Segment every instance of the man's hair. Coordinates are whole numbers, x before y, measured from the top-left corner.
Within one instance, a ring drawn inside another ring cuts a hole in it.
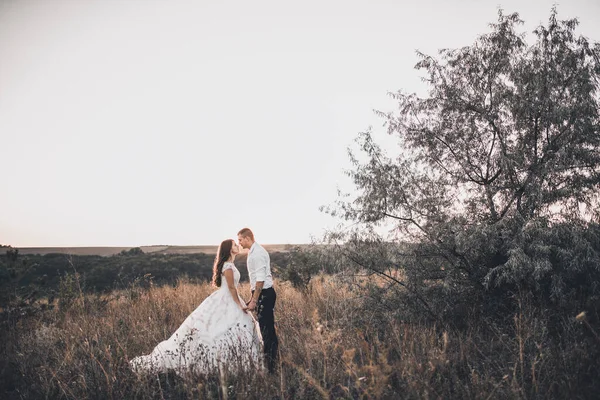
[[[246,237],[251,239],[252,241],[256,240],[254,238],[253,232],[248,228],[242,228],[238,233],[238,235],[241,235],[242,237]]]

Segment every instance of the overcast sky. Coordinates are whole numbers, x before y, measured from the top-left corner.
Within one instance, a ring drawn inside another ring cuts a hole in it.
[[[391,110],[393,105],[385,93],[402,89],[409,92],[424,90],[414,67],[417,49],[434,55],[437,49],[469,45],[496,20],[498,7],[519,12],[526,23],[522,30],[530,31],[548,18],[553,1],[449,0],[392,1],[368,0],[237,1],[179,0],[0,0],[0,244],[19,246],[112,246],[216,244],[248,225],[261,243],[305,243],[337,223],[317,209],[336,200],[337,187],[350,188],[342,170],[348,167],[346,151],[356,134],[372,125],[376,132],[383,129],[372,109]],[[600,0],[558,2],[559,18],[580,17],[579,33],[600,41]]]

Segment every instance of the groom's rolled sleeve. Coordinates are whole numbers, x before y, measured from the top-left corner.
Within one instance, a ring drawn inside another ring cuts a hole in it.
[[[263,282],[266,280],[267,272],[267,259],[265,255],[261,254],[258,258],[256,264],[256,281],[259,282]]]

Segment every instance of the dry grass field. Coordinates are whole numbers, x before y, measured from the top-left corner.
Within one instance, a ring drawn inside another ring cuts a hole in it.
[[[150,352],[155,345],[169,336],[185,318],[214,288],[208,284],[197,284],[181,281],[175,286],[141,288],[136,287],[103,295],[80,295],[69,301],[13,323],[10,330],[0,330],[7,358],[0,379],[4,398],[117,399],[163,399],[186,398],[213,399],[416,399],[562,398],[570,387],[576,388],[578,371],[574,369],[569,377],[562,368],[568,369],[584,355],[545,347],[543,333],[534,314],[523,310],[505,330],[496,332],[482,324],[457,332],[402,321],[375,310],[364,309],[365,295],[350,290],[335,277],[320,276],[312,280],[307,291],[298,291],[284,282],[277,281],[278,299],[276,310],[276,324],[280,341],[280,361],[277,373],[272,376],[259,371],[238,375],[222,374],[180,377],[172,373],[138,377],[129,370],[128,361],[133,357]],[[241,285],[241,293],[248,297],[248,285]]]

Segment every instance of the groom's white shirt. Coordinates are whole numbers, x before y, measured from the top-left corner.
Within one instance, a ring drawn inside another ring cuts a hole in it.
[[[267,289],[273,286],[272,276],[270,266],[270,257],[267,251],[262,246],[255,242],[254,242],[249,251],[247,262],[251,290],[255,290],[256,282],[260,281],[264,282],[263,289]]]

